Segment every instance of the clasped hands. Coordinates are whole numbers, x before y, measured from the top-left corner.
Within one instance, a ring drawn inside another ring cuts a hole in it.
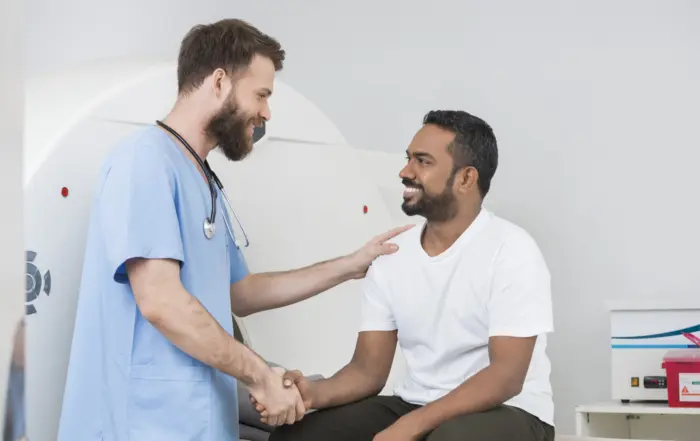
[[[280,426],[284,424],[292,424],[301,420],[306,412],[312,409],[313,404],[311,397],[310,382],[299,370],[287,371],[281,368],[273,368],[274,372],[280,375],[281,389],[293,398],[293,404],[288,407],[281,406],[273,408],[266,405],[257,397],[251,393],[250,399],[255,408],[261,414],[261,422],[274,426]],[[373,441],[419,441],[423,436],[414,423],[417,418],[410,418],[406,415],[385,429],[374,436]]]
[[[273,426],[280,426],[284,424],[292,424],[301,420],[311,405],[308,396],[308,380],[298,371],[287,371],[282,368],[275,367],[271,369],[275,373],[266,385],[250,390],[250,399],[255,408],[261,414],[261,422]]]

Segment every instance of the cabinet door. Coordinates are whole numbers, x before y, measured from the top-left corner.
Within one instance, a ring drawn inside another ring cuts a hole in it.
[[[670,441],[698,441],[700,438],[700,415],[638,415],[633,417],[629,420],[630,426],[630,438],[633,439],[643,440],[647,439]]]
[[[629,439],[630,429],[626,414],[585,413],[577,413],[577,422],[576,435],[580,436],[602,438],[625,439]]]

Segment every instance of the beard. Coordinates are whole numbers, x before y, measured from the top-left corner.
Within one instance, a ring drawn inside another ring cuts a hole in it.
[[[251,152],[253,147],[253,137],[247,134],[247,128],[251,123],[257,124],[257,117],[251,117],[247,115],[235,104],[235,100],[231,97],[218,113],[213,116],[205,130],[207,136],[214,140],[223,153],[225,157],[232,161],[240,161],[247,157]]]
[[[436,194],[429,194],[419,185],[407,179],[403,179],[403,183],[406,187],[419,189],[421,191],[404,200],[402,207],[403,212],[409,216],[421,216],[430,222],[445,222],[450,220],[457,215],[457,200],[452,190],[452,186],[455,176],[454,172],[448,180],[442,193]]]

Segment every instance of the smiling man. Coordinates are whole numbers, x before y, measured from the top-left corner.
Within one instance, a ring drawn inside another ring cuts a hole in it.
[[[549,270],[536,243],[525,230],[481,207],[498,164],[497,142],[490,126],[481,119],[462,111],[432,111],[425,116],[423,127],[417,132],[407,151],[407,163],[399,175],[406,186],[402,208],[406,214],[424,216],[426,223],[402,234],[395,240],[400,249],[396,254],[375,260],[364,282],[364,303],[359,335],[352,361],[330,378],[311,382],[295,370],[284,375],[298,387],[307,408],[320,409],[294,424],[275,429],[269,441],[408,441],[426,439],[430,441],[552,441],[554,437],[550,363],[546,354],[546,334],[553,331]],[[395,387],[393,396],[377,396],[387,381],[398,342],[407,361],[407,376]],[[264,420],[267,415],[264,405],[256,404]]]
[[[234,339],[232,313],[243,316],[303,301],[348,280],[363,277],[376,256],[396,251],[396,246],[385,242],[406,228],[401,228],[377,237],[347,256],[288,271],[251,273],[233,234],[223,225],[232,223],[220,192],[206,174],[206,157],[217,147],[230,161],[241,161],[252,152],[255,127],[272,117],[268,100],[273,90],[276,73],[281,70],[286,55],[279,42],[242,20],[226,19],[193,27],[181,41],[177,69],[178,88],[175,103],[162,122],[133,132],[114,146],[100,170],[93,201],[58,436],[57,441],[239,441],[237,382],[245,385],[253,396],[268,407],[273,425],[293,422],[306,412],[296,388],[284,388],[280,376],[254,351]],[[214,202],[218,207],[215,220],[209,218]],[[217,232],[209,227],[211,221],[220,226]]]

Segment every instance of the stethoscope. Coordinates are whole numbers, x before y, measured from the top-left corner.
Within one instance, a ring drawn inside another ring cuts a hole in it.
[[[157,120],[156,123],[161,127],[165,129],[178,139],[192,155],[196,160],[204,172],[207,180],[211,195],[211,213],[209,217],[204,220],[203,226],[204,234],[207,239],[212,239],[216,232],[215,218],[216,216],[216,192],[214,184],[218,186],[224,199],[225,203],[235,218],[241,230],[245,240],[245,247],[248,247],[250,243],[243,227],[234,211],[224,190],[223,185],[216,174],[213,171],[206,160],[203,161],[188,143],[182,137],[179,133],[161,121]],[[229,234],[238,249],[240,249],[240,241],[234,235],[225,215],[224,214],[223,218]]]

